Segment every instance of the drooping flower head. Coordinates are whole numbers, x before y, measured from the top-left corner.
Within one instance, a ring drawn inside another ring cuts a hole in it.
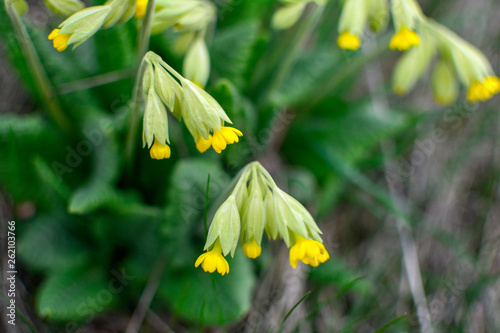
[[[74,44],[74,48],[81,44],[96,33],[99,29],[106,29],[114,25],[124,23],[130,19],[133,15],[136,7],[136,0],[109,0],[103,5],[90,7],[79,10],[60,24],[58,28],[53,30],[50,34],[48,38],[53,41],[54,46],[58,51],[62,52],[70,45]]]
[[[424,16],[417,3],[412,0],[395,0],[392,8],[395,25],[400,27],[400,31],[393,38],[391,42],[391,48],[402,50],[410,49],[401,57],[396,65],[393,76],[393,90],[399,94],[405,94],[413,88],[433,62],[433,58],[438,55],[439,59],[432,70],[431,81],[431,87],[434,98],[438,104],[449,105],[453,103],[458,96],[458,79],[467,89],[467,99],[472,103],[486,100],[500,92],[500,79],[495,75],[491,65],[483,53],[475,47],[444,26]],[[412,30],[411,26],[418,27],[419,36]]]
[[[396,49],[400,51],[408,50],[412,47],[420,44],[420,38],[416,31],[420,23],[424,20],[424,16],[418,4],[413,0],[392,0],[392,8],[391,8],[394,25],[396,33],[392,38],[389,45],[391,49]]]
[[[385,29],[388,21],[388,7],[387,0],[346,0],[343,6],[338,26],[339,35],[337,39],[337,44],[341,49],[352,50],[357,50],[361,45],[361,40],[365,27],[369,22],[369,27],[372,32],[377,33]]]
[[[307,210],[295,199],[279,189],[268,172],[257,162],[252,162],[245,167],[234,180],[231,193],[227,199],[218,209],[210,226],[204,249],[208,252],[201,255],[194,266],[198,267],[215,248],[215,253],[226,255],[231,253],[232,257],[239,239],[242,243],[243,251],[247,257],[254,259],[260,256],[262,249],[262,238],[264,231],[272,239],[282,238],[290,250],[290,265],[295,268],[299,261],[315,267],[329,259],[329,255],[322,243],[320,230]],[[214,272],[213,265],[208,267],[201,266],[205,271]]]
[[[201,153],[211,147],[220,154],[228,145],[239,141],[239,137],[243,134],[235,128],[224,125],[232,122],[222,108],[214,98],[199,86],[182,76],[165,62],[157,55],[152,52],[148,52],[144,59],[145,72],[143,80],[143,90],[146,97],[146,105],[143,123],[143,144],[149,148],[153,147],[156,153],[151,152],[151,156],[157,159],[158,156],[170,157],[170,150],[165,144],[169,142],[168,135],[168,124],[167,109],[180,121],[183,120],[187,128],[192,135],[198,149]],[[163,150],[160,154],[156,142],[160,143]]]
[[[153,34],[161,33],[167,29],[173,28],[178,36],[173,47],[174,52],[181,54],[186,54],[184,61],[182,74],[187,79],[198,84],[202,87],[205,87],[210,73],[210,59],[205,40],[205,35],[209,25],[213,23],[216,19],[217,13],[215,5],[212,2],[204,0],[157,0],[155,14],[153,18],[152,29]]]

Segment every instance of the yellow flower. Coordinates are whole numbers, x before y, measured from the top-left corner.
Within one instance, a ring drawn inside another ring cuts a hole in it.
[[[229,264],[221,253],[222,249],[218,238],[211,251],[209,251],[200,255],[195,263],[195,267],[198,267],[201,263],[201,266],[205,272],[213,273],[216,269],[222,276],[229,273]]]
[[[398,49],[399,51],[403,51],[420,44],[420,38],[416,32],[405,27],[402,27],[392,38],[390,42],[390,49],[395,50],[393,49]]]
[[[135,17],[139,19],[143,18],[145,14],[147,8],[148,0],[137,0],[136,10],[135,13]]]
[[[59,34],[59,33],[61,29],[55,29],[49,34],[48,38],[49,40],[53,40],[53,46],[60,52],[64,51],[68,46],[68,42],[72,35],[73,34]]]
[[[216,152],[220,154],[222,150],[226,148],[228,144],[231,144],[239,141],[239,136],[243,136],[242,132],[235,128],[226,126],[221,126],[220,131],[213,130],[213,135],[209,135],[208,140],[203,138],[201,135],[198,138],[196,145],[197,149],[202,153],[206,151],[211,145]]]
[[[169,146],[167,144],[163,145],[159,142],[155,140],[153,145],[150,150],[150,154],[151,158],[159,160],[167,158],[169,158],[171,154],[171,150]]]
[[[359,49],[360,45],[360,40],[358,36],[350,33],[348,31],[344,31],[338,36],[337,43],[340,48],[345,49],[351,50],[355,50]]]
[[[476,80],[472,82],[467,93],[467,99],[473,103],[479,101],[484,101],[491,98],[494,95],[500,92],[500,79],[495,76],[488,76],[481,82]]]
[[[261,252],[261,248],[254,239],[249,243],[247,243],[243,244],[243,250],[245,254],[248,258],[254,259],[260,256]]]
[[[298,241],[294,244],[290,250],[290,263],[293,268],[296,268],[299,260],[306,264],[316,267],[321,263],[323,263],[329,259],[329,255],[325,248],[323,244],[317,241],[303,238],[298,235]]]
[[[208,140],[206,140],[200,135],[196,143],[196,146],[199,152],[202,153],[209,149],[211,147],[212,143],[212,135],[210,134],[208,138]]]

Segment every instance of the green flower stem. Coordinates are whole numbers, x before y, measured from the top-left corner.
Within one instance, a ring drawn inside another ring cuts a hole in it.
[[[131,104],[130,125],[128,129],[126,140],[125,154],[128,167],[131,169],[133,159],[135,151],[135,139],[137,134],[138,124],[140,116],[141,106],[143,99],[142,97],[143,95],[142,83],[146,69],[145,65],[147,61],[144,55],[140,64],[135,83],[134,88]]]
[[[54,119],[56,123],[64,132],[69,133],[71,132],[71,124],[69,120],[63,112],[62,108],[58,100],[54,98],[55,95],[54,90],[49,80],[34,46],[30,37],[19,15],[13,6],[6,0],[4,0],[6,11],[14,28],[19,43],[32,74],[33,78],[50,115]]]
[[[149,48],[149,44],[151,32],[152,23],[154,15],[155,10],[156,0],[149,0],[144,18],[142,24],[139,34],[137,61],[139,65],[144,56],[147,52]]]
[[[145,56],[148,51],[152,22],[154,14],[156,2],[155,0],[149,0],[141,28],[139,33],[138,50],[138,70],[131,103],[130,125],[127,132],[125,152],[126,164],[130,172],[132,169],[132,162],[135,152],[135,140],[137,132],[140,115],[142,101],[143,101],[142,81],[145,73]]]
[[[277,70],[274,75],[271,82],[265,91],[264,95],[261,98],[259,104],[263,103],[267,103],[269,98],[275,90],[279,89],[287,78],[296,61],[302,47],[306,39],[308,39],[319,22],[324,10],[325,5],[314,4],[311,10],[302,21],[290,43],[290,47],[288,49],[284,49],[285,52]]]

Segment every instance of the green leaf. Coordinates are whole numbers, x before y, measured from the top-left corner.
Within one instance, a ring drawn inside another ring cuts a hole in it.
[[[118,195],[116,190],[108,184],[99,182],[91,182],[93,183],[80,188],[74,192],[69,201],[68,211],[73,214],[81,214],[88,213],[111,204],[118,200]]]
[[[251,298],[255,280],[251,267],[250,260],[240,251],[236,252],[234,259],[227,257],[231,272],[223,276],[216,273],[211,274],[204,272],[200,267],[194,268],[195,257],[190,258],[191,267],[181,271],[174,271],[165,273],[158,292],[162,296],[177,315],[184,319],[208,325],[222,325],[236,321],[248,312],[251,306]]]
[[[43,317],[57,321],[74,321],[91,320],[99,313],[112,307],[116,301],[116,297],[109,286],[110,278],[100,269],[89,267],[72,267],[67,269],[52,271],[51,275],[44,281],[40,288],[36,301],[36,308],[39,314]]]
[[[36,173],[31,162],[35,156],[40,155],[49,161],[64,160],[63,153],[65,153],[62,137],[58,136],[58,132],[49,126],[41,117],[34,115],[17,116],[17,115],[0,116],[0,159],[3,161],[0,164],[0,182],[10,193],[16,201],[30,200],[34,200],[38,202],[44,202],[48,199],[43,191]]]
[[[21,234],[18,245],[19,256],[34,269],[45,270],[52,270],[81,264],[87,262],[90,256],[90,252],[87,246],[82,242],[72,224],[74,221],[63,215],[54,215],[39,216],[27,223],[25,231]]]
[[[247,21],[222,29],[218,29],[215,36],[210,49],[211,58],[218,60],[212,62],[213,70],[219,77],[227,78],[240,87],[245,81],[244,75],[246,71],[252,55],[253,46],[257,39],[258,25],[256,21]],[[230,49],[227,48],[230,44]]]
[[[341,61],[341,54],[329,45],[306,53],[300,56],[294,68],[291,72],[287,81],[280,89],[273,98],[279,105],[293,105],[301,101],[307,100],[308,96],[310,96],[324,84],[326,77],[331,76],[335,69]]]

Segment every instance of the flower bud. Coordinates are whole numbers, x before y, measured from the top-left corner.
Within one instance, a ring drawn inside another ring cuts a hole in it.
[[[458,96],[459,92],[457,81],[453,70],[447,62],[440,60],[436,64],[432,73],[431,80],[431,85],[432,91],[435,101],[439,104],[447,106],[453,104],[456,100]]]
[[[372,0],[371,3],[368,19],[369,25],[370,30],[375,33],[379,33],[384,30],[385,30],[388,24],[389,18],[389,12],[387,0]]]
[[[266,213],[264,207],[262,196],[258,188],[251,191],[250,195],[247,200],[243,209],[242,220],[242,233],[241,238],[244,243],[249,243],[254,239],[259,247],[261,244],[262,237],[265,224]]]
[[[28,6],[25,0],[7,0],[7,3],[5,4],[9,5],[13,6],[13,7],[20,16],[22,16],[27,12],[28,8]]]
[[[195,41],[191,45],[184,59],[183,70],[183,76],[189,80],[193,82],[198,83],[201,87],[205,87],[210,73],[210,59],[207,47],[203,37],[203,34],[199,34]]]
[[[225,256],[230,252],[233,257],[237,245],[240,234],[240,218],[237,207],[235,197],[231,195],[219,208],[216,213],[210,226],[205,245],[203,250],[207,250],[219,239],[223,255]]]
[[[169,141],[168,128],[168,119],[166,109],[160,98],[155,91],[154,88],[150,88],[147,94],[146,108],[145,108],[143,124],[143,145],[149,148],[153,144],[154,140],[158,141],[162,145]]]
[[[292,4],[283,6],[277,9],[272,18],[272,27],[278,30],[282,30],[287,29],[294,25],[298,20],[301,16],[307,4],[307,1],[301,1]]]
[[[427,69],[436,51],[432,37],[425,33],[422,38],[422,42],[420,46],[406,51],[399,59],[395,67],[393,75],[393,88],[396,93],[400,95],[406,94],[415,86],[416,82],[420,79]]]
[[[85,8],[85,4],[79,0],[45,0],[46,5],[51,11],[57,15],[64,17],[68,17],[76,12]]]

